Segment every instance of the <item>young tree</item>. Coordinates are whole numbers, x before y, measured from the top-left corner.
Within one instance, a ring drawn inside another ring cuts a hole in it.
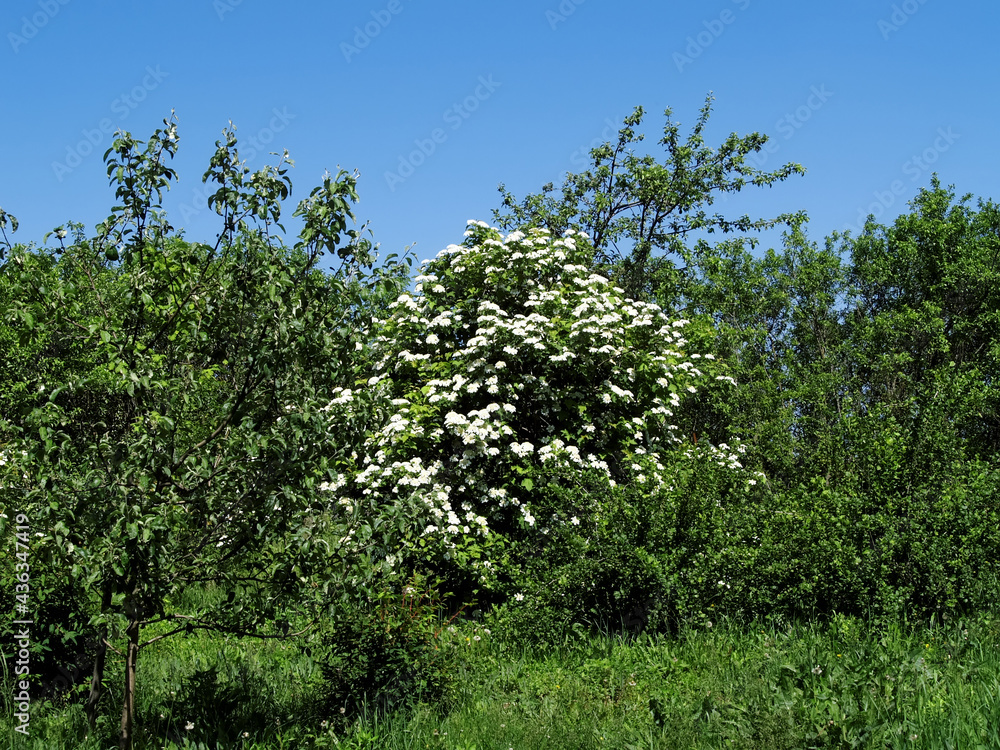
[[[325,550],[328,515],[317,501],[317,488],[350,453],[365,425],[363,408],[346,417],[327,408],[332,390],[359,378],[357,323],[364,317],[365,295],[375,281],[394,289],[394,277],[367,274],[374,260],[370,243],[351,224],[356,178],[343,172],[326,178],[295,211],[304,223],[298,243],[287,248],[278,236],[281,202],[290,193],[287,153],[273,166],[251,173],[239,159],[235,132],[226,130],[204,178],[218,186],[209,201],[224,225],[214,246],[180,240],[159,208],[161,194],[175,175],[166,162],[177,150],[176,124],[171,118],[145,144],[121,133],[104,157],[119,204],[93,237],[38,253],[15,247],[4,269],[12,284],[10,314],[26,343],[38,347],[43,360],[69,351],[87,354],[52,381],[43,367],[34,372],[32,408],[17,420],[13,451],[26,478],[19,486],[35,526],[48,532],[37,546],[60,561],[68,575],[91,595],[100,641],[87,708],[92,724],[102,695],[106,650],[113,647],[125,660],[120,747],[130,747],[134,734],[137,658],[155,640],[201,628],[248,634],[272,617],[283,591],[301,591],[305,582],[337,587],[336,562]],[[176,602],[185,589],[213,585],[229,598],[210,610],[181,611]],[[143,630],[156,622],[173,626],[144,642]],[[319,269],[325,255],[341,262],[331,275]]]
[[[843,310],[847,270],[831,238],[821,247],[807,240],[804,223],[796,222],[783,236],[783,247],[754,255],[741,241],[723,242],[693,259],[682,303],[692,319],[705,321],[710,340],[701,346],[710,347],[729,367],[740,387],[715,393],[706,390],[679,418],[689,423],[689,429],[721,440],[737,435],[760,461],[771,481],[798,482],[803,472],[810,476],[835,473],[845,460],[836,434],[845,405],[848,349],[844,342]]]
[[[805,172],[804,167],[790,162],[770,173],[755,168],[745,160],[747,155],[761,151],[769,138],[757,132],[744,137],[732,132],[717,150],[706,145],[703,133],[710,115],[713,97],[709,95],[689,136],[682,142],[679,124],[671,120],[672,109],[665,109],[666,121],[660,143],[668,154],[662,163],[650,155],[637,155],[632,148],[645,138],[638,130],[645,112],[641,106],[625,119],[616,143],[607,142],[591,151],[593,167],[579,174],[568,174],[558,195],[551,183],[519,202],[501,183],[502,208],[494,211],[494,218],[505,231],[543,226],[557,236],[569,227],[589,235],[594,253],[591,263],[602,273],[611,273],[632,299],[649,299],[660,285],[675,286],[677,271],[669,258],[671,254],[683,259],[693,250],[689,238],[703,233],[756,231],[792,221],[794,215],[784,214],[772,219],[754,219],[747,215],[730,219],[709,210],[720,195],[739,192],[749,186],[764,187]]]

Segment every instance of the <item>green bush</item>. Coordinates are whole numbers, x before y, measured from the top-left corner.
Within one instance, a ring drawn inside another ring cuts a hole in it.
[[[839,613],[888,621],[900,618],[955,617],[988,608],[996,596],[1000,523],[997,472],[978,462],[950,467],[945,477],[915,488],[912,494],[900,494],[897,487],[837,488],[821,478],[787,489],[747,483],[745,473],[693,452],[682,455],[672,466],[674,483],[651,492],[633,484],[596,499],[579,478],[573,487],[553,474],[546,482],[534,475],[546,498],[545,517],[562,518],[578,512],[581,523],[543,526],[547,543],[533,548],[511,546],[519,566],[511,566],[510,601],[496,612],[497,623],[531,642],[559,643],[594,629],[617,631],[677,630],[685,626],[709,626],[722,617],[748,622],[757,619],[826,619]]]
[[[440,599],[432,587],[418,577],[401,586],[385,588],[370,600],[340,603],[325,624],[326,632],[322,639],[322,666],[327,692],[322,701],[326,715],[348,721],[360,714],[373,709],[383,713],[421,701],[435,703],[445,696],[455,664],[453,646],[443,634],[448,624]]]
[[[527,640],[560,642],[573,633],[591,630],[636,632],[647,628],[676,630],[685,623],[702,623],[716,616],[737,580],[742,550],[733,544],[733,527],[753,488],[742,468],[720,458],[722,451],[708,452],[681,451],[665,473],[673,478],[672,483],[657,487],[635,483],[598,495],[585,485],[581,471],[572,487],[552,476],[542,484],[546,516],[538,509],[539,518],[565,519],[563,523],[542,526],[547,542],[530,550],[514,546],[515,557],[522,562],[510,583],[512,599],[498,614],[500,620]]]
[[[979,463],[951,467],[947,476],[902,495],[870,486],[866,492],[829,486],[820,478],[810,484],[764,495],[756,506],[746,506],[734,525],[741,528],[740,542],[746,551],[728,604],[731,612],[748,618],[778,613],[790,617],[825,617],[837,612],[872,617],[876,619],[971,613],[995,600],[997,576],[996,550],[1000,547],[1000,513],[997,508],[998,478],[996,472]]]

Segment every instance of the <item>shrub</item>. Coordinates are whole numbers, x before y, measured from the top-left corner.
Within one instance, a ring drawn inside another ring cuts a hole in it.
[[[451,245],[422,266],[413,294],[401,294],[374,330],[377,371],[364,385],[384,395],[390,405],[354,466],[329,487],[351,527],[342,544],[380,560],[384,574],[410,565],[446,576],[452,589],[470,594],[479,586],[500,600],[519,591],[522,569],[547,580],[531,561],[545,547],[547,564],[572,564],[582,558],[589,535],[609,518],[607,503],[617,488],[635,485],[636,492],[653,492],[670,482],[669,459],[682,441],[672,417],[681,400],[708,377],[728,380],[710,354],[686,352],[683,320],[669,321],[657,306],[628,299],[622,291],[584,265],[592,255],[585,236],[570,231],[557,240],[541,229],[503,235],[481,222],[470,222],[463,246]],[[349,410],[356,393],[341,391],[334,407]],[[726,460],[737,461],[738,454],[725,450]]]
[[[326,714],[350,722],[361,712],[372,708],[384,712],[423,701],[432,703],[441,700],[448,688],[455,664],[455,654],[442,634],[449,621],[443,614],[442,603],[433,588],[418,577],[399,587],[384,587],[374,598],[340,603],[326,624],[323,645],[325,652],[323,670],[327,692],[323,698]]]

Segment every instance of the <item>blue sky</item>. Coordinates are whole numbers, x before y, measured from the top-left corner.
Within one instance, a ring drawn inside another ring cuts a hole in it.
[[[808,212],[812,239],[857,225],[870,210],[889,221],[936,172],[959,192],[998,200],[1000,98],[998,90],[1000,5],[993,0],[843,0],[828,4],[786,0],[719,0],[688,2],[549,0],[494,3],[400,0],[266,2],[262,0],[176,0],[172,3],[116,2],[112,0],[6,0],[0,22],[5,117],[0,120],[1,207],[21,219],[16,241],[29,242],[70,219],[92,226],[107,216],[113,197],[100,159],[119,126],[144,139],[175,109],[179,120],[178,177],[165,206],[191,240],[212,241],[220,224],[204,204],[201,178],[223,128],[233,120],[249,167],[260,168],[286,147],[294,160],[292,206],[336,167],[360,171],[358,217],[369,222],[383,253],[400,252],[411,243],[419,260],[462,238],[467,218],[491,219],[501,181],[519,197],[584,166],[588,148],[615,135],[621,120],[639,104],[646,109],[647,148],[656,155],[666,106],[687,131],[709,91],[716,97],[707,140],[717,146],[729,132],[770,134],[773,149],[761,166],[800,162],[808,174],[716,204],[725,213],[770,216],[795,209]]]

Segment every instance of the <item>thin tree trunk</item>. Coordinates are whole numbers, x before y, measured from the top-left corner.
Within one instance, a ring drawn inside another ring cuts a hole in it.
[[[135,717],[136,668],[139,647],[140,621],[130,619],[126,633],[128,640],[126,655],[125,674],[125,691],[121,723],[120,750],[131,750]]]
[[[99,703],[103,693],[103,680],[108,646],[107,641],[109,634],[107,624],[101,626],[99,633],[100,639],[93,669],[90,690],[85,708],[90,732],[95,731],[98,714]],[[102,601],[102,614],[106,613],[111,602],[112,594],[110,585],[105,585]]]
[[[106,640],[108,636],[107,627],[103,626],[100,632],[100,641],[93,669],[90,689],[85,708],[89,726],[91,732],[95,730],[99,704],[103,691],[103,679],[107,650]]]

